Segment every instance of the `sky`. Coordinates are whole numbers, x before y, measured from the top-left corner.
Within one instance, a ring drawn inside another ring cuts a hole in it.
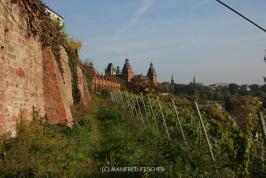
[[[80,56],[83,60],[88,59],[93,62],[94,66],[98,71],[103,73],[109,62],[122,67],[127,56],[136,74],[146,74],[150,63],[154,64],[160,82],[170,81],[172,73],[176,83],[190,83],[195,75],[197,81],[205,84],[224,83],[252,84],[255,83],[262,84],[264,74],[266,77],[266,65],[263,59],[266,47],[266,33],[241,18],[219,4],[214,0],[77,0],[73,1],[67,0],[43,0],[48,6],[65,18],[65,30],[74,38],[82,41],[83,45]],[[245,15],[266,29],[266,0],[222,0],[224,2]]]

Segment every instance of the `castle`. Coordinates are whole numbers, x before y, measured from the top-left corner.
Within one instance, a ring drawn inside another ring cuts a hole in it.
[[[129,58],[128,60],[126,57],[125,62],[121,72],[119,65],[115,68],[112,63],[109,63],[106,69],[105,70],[105,75],[108,76],[114,76],[122,80],[126,83],[130,83],[133,78],[136,77],[143,77],[148,81],[149,81],[155,86],[157,86],[158,83],[157,78],[157,74],[152,63],[151,63],[146,76],[140,75],[135,75],[132,67],[129,62]]]
[[[146,76],[140,75],[135,75],[132,67],[129,62],[129,59],[125,59],[125,63],[122,69],[122,72],[119,66],[115,67],[110,62],[105,70],[105,74],[104,75],[100,74],[98,74],[93,66],[93,64],[91,63],[87,65],[92,75],[92,86],[93,90],[97,91],[98,90],[104,90],[102,89],[109,90],[119,90],[121,89],[121,85],[122,83],[127,84],[131,82],[134,77],[143,78],[148,82],[151,82],[153,86],[157,86],[158,83],[157,78],[157,74],[154,68],[152,63],[151,63]]]

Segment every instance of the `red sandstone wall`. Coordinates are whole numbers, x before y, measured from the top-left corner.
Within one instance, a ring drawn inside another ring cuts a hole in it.
[[[14,137],[16,124],[20,118],[31,118],[33,109],[40,110],[40,115],[44,115],[43,85],[42,49],[37,40],[25,38],[23,33],[13,21],[7,13],[2,12],[6,12],[0,4],[0,77],[0,124],[1,132],[10,132]],[[18,9],[13,8],[15,18],[18,19]]]
[[[33,110],[39,110],[40,116],[46,116],[50,123],[65,123],[71,126],[72,122],[72,117],[69,106],[73,103],[72,93],[71,74],[68,64],[68,57],[63,47],[61,50],[61,61],[64,73],[63,72],[63,77],[59,71],[53,55],[49,48],[42,50],[41,45],[38,41],[38,39],[30,38],[26,38],[23,32],[0,4],[0,134],[3,133],[10,132],[14,137],[16,124],[20,121],[21,118],[28,119],[32,119]],[[85,89],[87,89],[83,74],[79,72],[80,83],[79,85],[82,95],[82,100],[84,103],[89,101],[84,99],[90,93]],[[18,16],[19,12],[15,5],[12,8],[12,13],[15,18],[20,24],[24,24]]]
[[[49,123],[53,124],[66,123],[71,126],[73,121],[69,106],[65,97],[64,96],[65,90],[63,82],[62,76],[58,68],[53,54],[50,48],[45,48],[43,51],[43,60],[44,76],[43,80],[44,88],[45,113],[45,114]]]
[[[83,73],[82,72],[81,68],[79,66],[77,67],[78,81],[79,79],[78,83],[78,87],[80,91],[81,95],[81,102],[85,105],[87,105],[90,99],[90,96],[87,84],[86,79]]]
[[[68,57],[66,52],[64,48],[62,46],[61,48],[61,59],[62,67],[64,72],[63,73],[63,81],[62,88],[64,88],[63,93],[63,97],[65,98],[66,102],[68,105],[69,106],[73,104],[72,90],[71,73],[68,62]]]

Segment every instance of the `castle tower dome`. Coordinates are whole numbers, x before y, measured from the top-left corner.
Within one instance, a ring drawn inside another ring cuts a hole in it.
[[[129,62],[129,59],[126,58],[125,61],[125,63],[122,70],[122,77],[128,82],[130,82],[134,75],[133,72],[133,70]]]
[[[108,75],[115,75],[116,74],[116,70],[113,65],[112,63],[109,63],[105,71],[105,74]]]
[[[117,66],[116,73],[116,75],[120,75],[122,73],[119,66]]]
[[[154,86],[157,86],[158,83],[157,78],[157,74],[153,65],[153,63],[151,63],[147,74],[148,79],[152,82]]]

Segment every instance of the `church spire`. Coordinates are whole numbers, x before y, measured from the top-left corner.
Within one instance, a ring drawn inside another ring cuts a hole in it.
[[[196,84],[196,80],[195,75],[193,79],[193,84]]]
[[[174,84],[174,77],[172,73],[171,80],[171,84]]]

